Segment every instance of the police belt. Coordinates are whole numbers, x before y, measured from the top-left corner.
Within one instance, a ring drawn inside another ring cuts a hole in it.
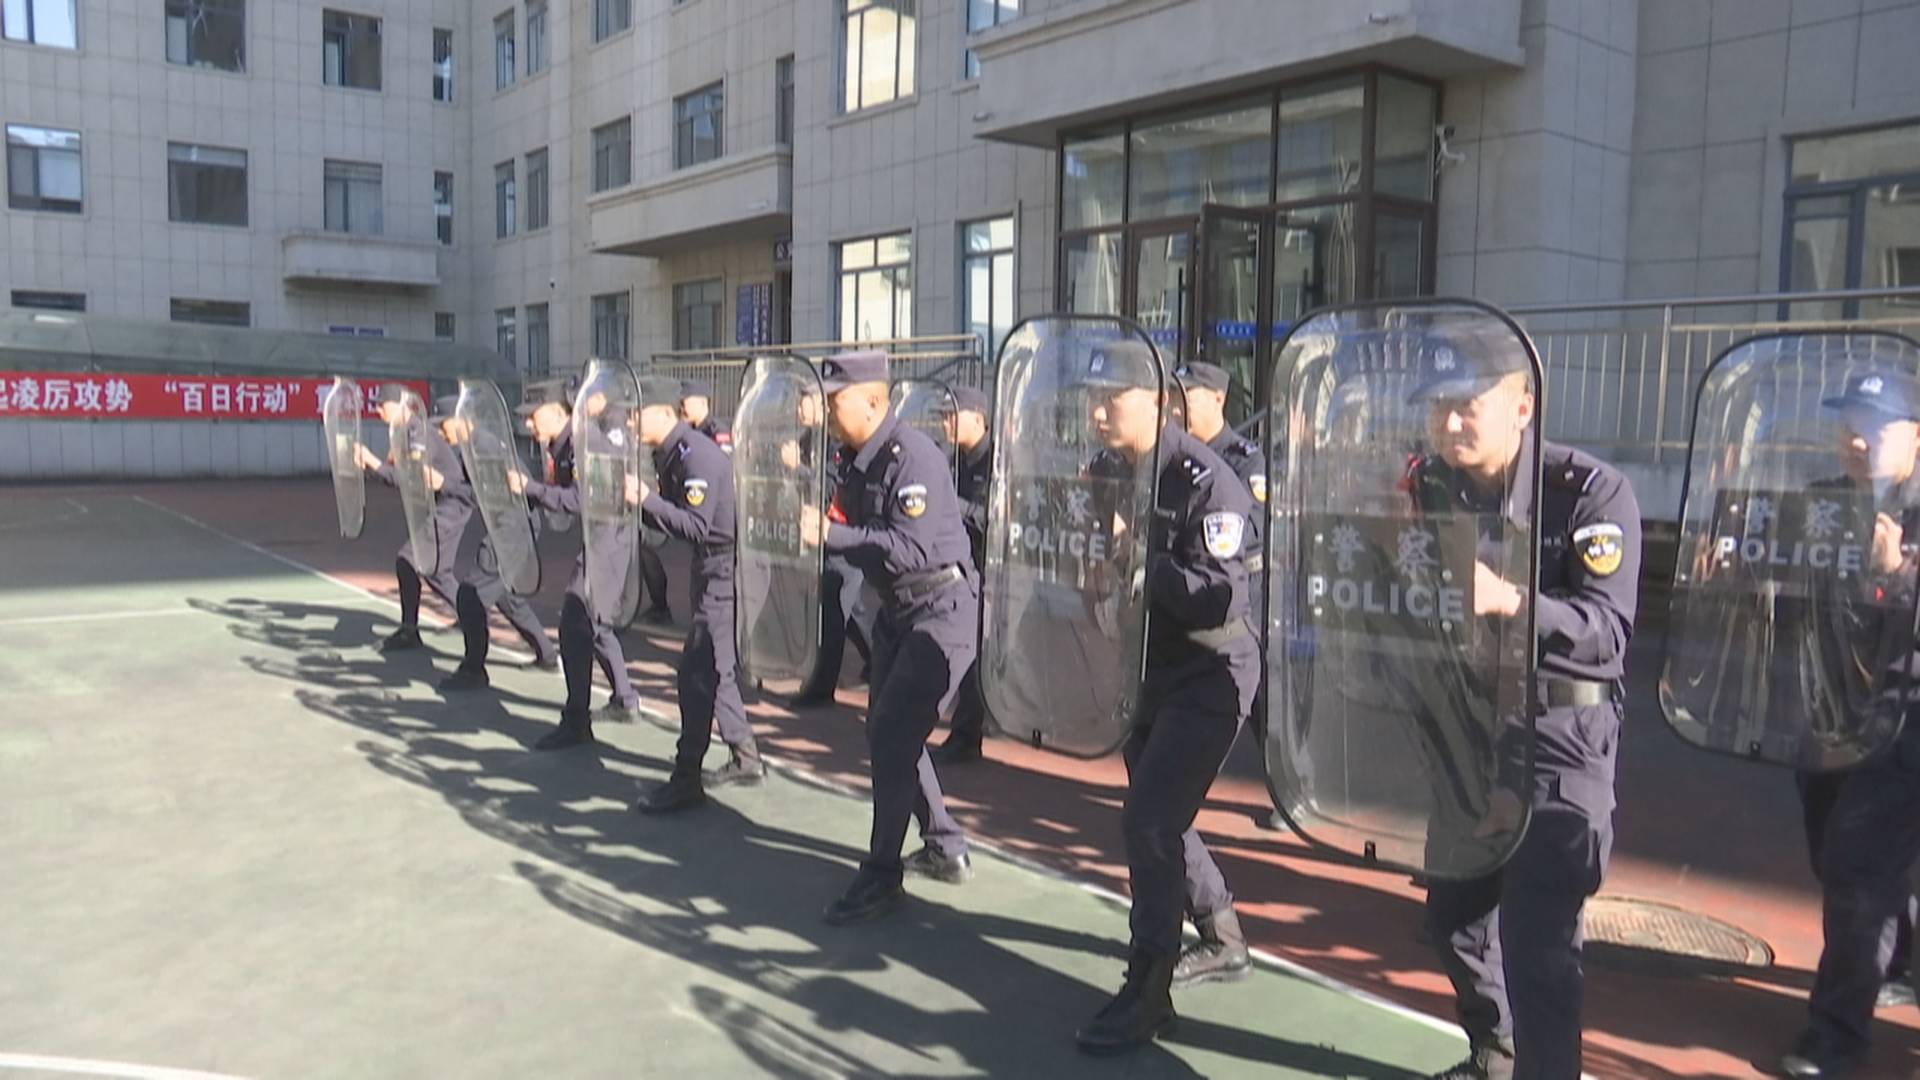
[[[1541,677],[1540,682],[1540,692],[1548,707],[1591,707],[1611,704],[1615,701],[1616,683],[1558,677]]]
[[[950,585],[965,580],[965,572],[959,564],[949,564],[940,568],[904,575],[893,582],[889,595],[896,607],[905,607],[917,603]]]

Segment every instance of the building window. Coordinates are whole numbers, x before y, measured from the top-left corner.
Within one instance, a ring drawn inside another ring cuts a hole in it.
[[[912,333],[912,238],[910,232],[842,243],[836,246],[838,302],[837,336],[846,341],[875,341],[909,337]]]
[[[517,331],[514,307],[504,307],[495,310],[496,334],[496,348],[498,353],[505,362],[511,366],[518,367],[517,350]]]
[[[602,41],[629,28],[631,24],[631,0],[593,0],[593,40],[597,42]]]
[[[715,160],[723,155],[724,93],[723,84],[717,83],[675,99],[675,168],[682,168]]]
[[[966,16],[966,30],[969,34],[981,32],[1010,21],[1018,16],[1020,9],[1020,0],[965,0]],[[963,74],[966,79],[978,79],[981,73],[979,59],[971,48],[964,50]]]
[[[964,331],[978,336],[990,361],[997,355],[1000,345],[1012,328],[1015,303],[1014,278],[1014,218],[1008,216],[962,225],[962,323]]]
[[[777,59],[775,66],[776,114],[776,143],[791,146],[794,140],[795,126],[795,105],[794,56],[789,55]]]
[[[723,297],[723,282],[718,279],[674,285],[674,349],[714,349],[720,346]]]
[[[437,341],[452,343],[455,339],[455,314],[451,312],[434,312],[434,336]]]
[[[596,193],[626,185],[631,180],[631,118],[624,118],[592,130],[592,191]]]
[[[504,238],[513,235],[516,229],[517,207],[514,162],[508,161],[495,166],[496,214],[496,238]]]
[[[530,77],[546,70],[550,63],[550,51],[548,29],[548,3],[544,0],[530,0],[526,7],[527,41],[526,59],[527,73]]]
[[[250,325],[250,302],[172,298],[170,304],[170,319],[174,322],[203,324],[236,327],[246,327]]]
[[[166,0],[165,11],[166,52],[169,63],[192,66],[201,66],[236,72],[245,70],[245,23],[244,0]]]
[[[515,79],[515,37],[514,12],[510,9],[494,19],[494,34],[496,69],[496,91],[511,86]]]
[[[385,327],[369,326],[361,326],[349,324],[331,324],[326,327],[326,333],[333,336],[362,337],[383,338],[387,336]]]
[[[372,90],[381,90],[381,20],[375,17],[325,10],[323,14],[323,72],[325,85]]]
[[[324,164],[324,226],[326,230],[366,235],[377,235],[383,232],[382,168],[379,164],[326,160]]]
[[[0,5],[0,38],[45,46],[72,49],[77,47],[77,0],[4,0]]]
[[[630,337],[630,298],[627,292],[594,296],[591,300],[590,308],[593,357],[607,359],[627,359]]]
[[[454,102],[454,35],[452,29],[434,28],[433,36],[432,95],[434,101],[444,103]]]
[[[168,150],[169,219],[174,222],[240,226],[248,225],[248,190],[247,153],[243,150],[174,143],[169,143]]]
[[[8,124],[6,130],[8,204],[11,209],[44,211],[77,214],[83,211],[83,177],[80,133],[72,131]]]
[[[77,312],[84,312],[86,308],[85,294],[81,293],[23,290],[11,290],[11,305],[17,308],[23,308]]]
[[[549,304],[529,304],[525,310],[526,332],[526,358],[525,373],[528,378],[542,378],[550,373]]]
[[[547,228],[550,216],[550,187],[549,152],[543,148],[527,154],[525,162],[525,198],[526,228],[529,232]]]
[[[1781,273],[1782,289],[1795,292],[1920,287],[1920,125],[1908,125],[1794,139],[1790,145],[1791,165],[1785,207]],[[1909,318],[1917,305],[1911,297],[1867,300],[1804,302],[1788,305],[1791,318]]]
[[[434,172],[434,209],[437,237],[442,245],[452,245],[454,241],[453,201],[454,195],[454,176],[453,172],[438,171]]]
[[[844,78],[842,110],[850,113],[914,94],[917,35],[916,0],[843,0],[841,47],[841,66]]]

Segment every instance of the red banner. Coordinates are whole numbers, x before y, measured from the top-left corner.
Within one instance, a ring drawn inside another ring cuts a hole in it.
[[[203,419],[315,421],[321,418],[321,405],[334,382],[327,378],[218,376],[0,371],[0,417],[47,419]],[[377,416],[376,405],[382,382],[361,381],[367,417]],[[401,380],[425,400],[430,388],[425,381]]]

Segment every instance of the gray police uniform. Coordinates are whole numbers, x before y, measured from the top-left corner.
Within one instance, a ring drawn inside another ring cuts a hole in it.
[[[692,546],[693,570],[691,585],[693,617],[686,637],[677,676],[681,729],[674,772],[697,774],[717,719],[723,741],[735,747],[753,741],[736,678],[734,558],[735,546],[735,492],[730,459],[712,440],[682,421],[653,452],[659,490],[649,493],[640,507],[647,523]]]
[[[412,542],[403,542],[398,552],[395,566],[402,610],[402,628],[417,628],[423,581],[449,606],[457,608],[459,578],[455,571],[459,549],[475,507],[475,498],[459,454],[427,420],[415,416],[407,422],[407,446],[392,448],[392,452],[424,455],[429,465],[444,478],[441,490],[435,493],[433,515],[437,556],[435,573],[422,575],[415,564]],[[376,474],[390,486],[397,482],[392,461],[381,464]]]
[[[617,594],[625,577],[635,538],[630,531],[621,530],[624,543],[596,546],[594,563],[590,566],[584,542],[567,585],[561,613],[559,651],[565,673],[567,697],[562,716],[563,723],[587,724],[591,700],[592,666],[596,661],[610,684],[612,702],[625,707],[638,707],[638,697],[631,685],[616,627],[589,609],[586,598],[587,574],[607,588],[594,590],[605,595]],[[582,504],[576,483],[571,425],[557,437],[551,451],[555,467],[555,481],[529,481],[526,493],[546,511],[579,516]]]
[[[1535,604],[1540,696],[1531,796],[1533,817],[1520,847],[1502,870],[1482,878],[1429,884],[1426,925],[1457,996],[1458,1017],[1474,1046],[1512,1049],[1516,1077],[1578,1078],[1582,1051],[1582,909],[1601,884],[1613,842],[1614,780],[1621,723],[1620,686],[1635,618],[1641,555],[1641,516],[1633,492],[1621,472],[1582,451],[1542,442],[1542,490],[1533,514],[1541,543]],[[1527,469],[1519,470],[1506,506],[1488,505],[1466,478],[1436,458],[1424,458],[1409,468],[1408,487],[1418,507],[1436,511],[1469,509],[1493,516],[1524,512],[1534,498]],[[1496,568],[1507,562],[1502,543],[1482,535],[1480,560]]]
[[[990,432],[974,448],[961,452],[958,471],[957,492],[964,509],[964,522],[969,540],[973,567],[977,574],[983,574],[988,492],[994,446]],[[985,707],[979,680],[978,657],[963,680],[951,720],[951,738],[976,743],[984,737]]]
[[[875,624],[868,724],[874,807],[870,849],[862,870],[898,881],[903,871],[901,852],[909,817],[917,819],[924,842],[946,856],[959,857],[968,849],[961,827],[948,815],[925,741],[954,697],[977,652],[978,580],[969,567],[968,541],[947,457],[929,438],[889,415],[862,449],[840,448],[836,506],[845,520],[827,524],[824,547],[867,575],[881,596],[883,608]]]
[[[474,568],[462,579],[455,606],[464,641],[464,656],[458,669],[476,674],[484,673],[491,642],[488,620],[488,609],[497,609],[534,654],[539,665],[550,668],[558,659],[557,650],[529,601],[508,588],[501,577],[491,537],[489,533],[483,535],[476,553]],[[536,558],[541,515],[530,514],[530,526],[536,539]]]

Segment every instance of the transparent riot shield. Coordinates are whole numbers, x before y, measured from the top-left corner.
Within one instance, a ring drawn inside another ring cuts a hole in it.
[[[745,392],[733,422],[737,522],[736,631],[740,664],[750,677],[761,681],[807,677],[815,665],[823,631],[820,587],[824,566],[824,547],[806,541],[799,526],[804,511],[827,508],[828,469],[824,398],[817,370],[804,357],[780,356],[755,359],[747,375]]]
[[[1916,564],[1920,561],[1920,435],[1920,344],[1885,333],[1812,333],[1762,336],[1734,345],[1710,366],[1697,399],[1660,693],[1668,722],[1685,740],[1704,749],[1811,771],[1845,769],[1881,751],[1899,735],[1904,711],[1915,701]]]
[[[1525,334],[1504,314],[1473,302],[1432,300],[1329,309],[1297,323],[1276,358],[1270,389],[1267,522],[1267,770],[1276,805],[1307,839],[1377,865],[1440,879],[1471,878],[1499,867],[1518,846],[1528,816],[1533,739],[1535,652],[1531,603],[1521,602],[1518,615],[1476,614],[1505,590],[1476,588],[1481,567],[1530,596],[1536,588],[1538,549],[1532,493],[1538,491],[1539,453],[1532,426],[1520,427],[1526,399],[1541,416],[1538,360]],[[1471,434],[1461,424],[1462,413],[1478,418]]]
[[[490,549],[502,581],[517,595],[528,596],[540,590],[541,570],[528,498],[511,490],[509,476],[525,470],[514,440],[515,425],[502,394],[492,382],[481,379],[462,379],[454,421],[464,429],[458,446],[490,543]]]
[[[932,379],[909,379],[896,382],[891,387],[891,406],[900,422],[928,436],[945,454],[950,467],[957,477],[959,457],[954,438],[954,423],[959,411],[956,398],[948,384]]]
[[[601,623],[621,628],[630,624],[638,613],[641,585],[636,549],[640,513],[637,499],[644,457],[637,430],[640,393],[635,373],[624,361],[593,359],[589,361],[577,392],[573,414],[576,481],[579,490],[586,564],[585,588],[588,607]]]
[[[322,407],[323,426],[341,536],[346,539],[357,539],[363,531],[365,512],[365,474],[356,458],[356,449],[361,443],[361,424],[364,411],[364,398],[356,381],[336,376]]]
[[[1015,739],[1080,757],[1110,753],[1124,741],[1137,709],[1149,611],[1144,589],[1146,546],[1158,473],[1155,460],[1169,382],[1157,351],[1137,326],[1121,319],[1062,315],[1025,320],[1005,340],[997,362],[995,428],[983,581],[980,675],[984,702],[999,731]]]
[[[423,577],[439,571],[439,548],[430,442],[435,436],[427,419],[427,411],[419,395],[409,388],[400,391],[401,408],[389,423],[389,443],[394,483],[400,494],[414,566]]]

